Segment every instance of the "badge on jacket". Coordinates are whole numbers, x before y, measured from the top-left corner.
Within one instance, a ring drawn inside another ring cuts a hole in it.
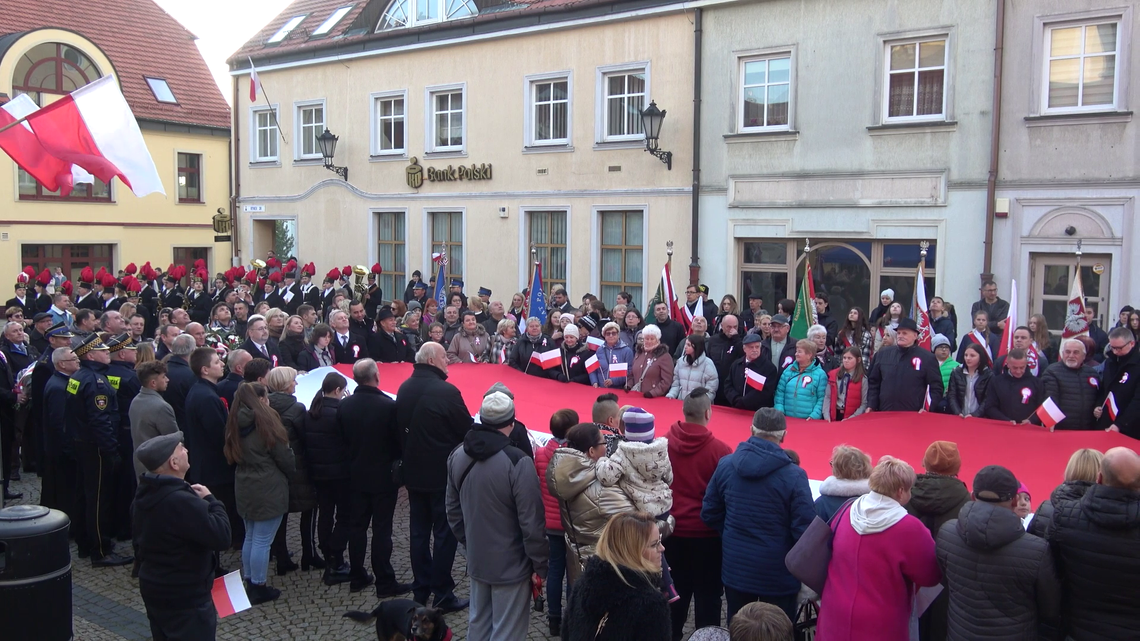
[[[80,387],[80,382],[74,378],[70,378],[67,387],[67,392],[73,395],[77,393]]]
[[[96,408],[102,411],[106,409],[108,405],[108,397],[105,395],[97,395],[94,400]]]
[[[1021,390],[1022,404],[1027,404],[1032,395],[1032,390],[1029,388],[1022,388]]]

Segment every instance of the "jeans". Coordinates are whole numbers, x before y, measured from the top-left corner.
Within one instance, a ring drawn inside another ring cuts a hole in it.
[[[426,605],[429,594],[435,594],[434,606],[453,603],[456,599],[454,592],[455,582],[451,574],[458,543],[447,521],[444,492],[422,492],[409,490],[410,524],[410,557],[413,573],[413,598],[418,602]],[[434,546],[431,541],[434,535]]]
[[[259,521],[244,519],[245,531],[245,537],[242,549],[243,578],[255,584],[264,585],[267,580],[270,547],[283,517],[278,516],[271,519]]]
[[[549,565],[546,586],[546,595],[548,611],[550,620],[561,619],[562,611],[563,585],[564,576],[567,583],[567,596],[569,592],[569,578],[566,572],[567,557],[565,535],[561,532],[554,534],[548,532],[547,537],[549,542],[550,554]]]

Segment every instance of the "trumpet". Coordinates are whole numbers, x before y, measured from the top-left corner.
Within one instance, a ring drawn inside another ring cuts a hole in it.
[[[266,262],[260,259],[254,259],[251,264],[256,269],[260,271],[266,268]]]
[[[365,276],[368,272],[367,268],[362,265],[356,265],[352,270],[355,278],[354,295],[354,300],[357,302],[362,302],[367,289],[363,282]]]

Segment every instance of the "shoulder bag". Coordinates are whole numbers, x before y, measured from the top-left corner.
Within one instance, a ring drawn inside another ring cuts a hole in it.
[[[822,595],[832,554],[832,544],[839,517],[847,512],[856,497],[847,501],[833,516],[830,522],[826,522],[817,515],[794,546],[785,556],[785,565],[793,576],[818,594]]]

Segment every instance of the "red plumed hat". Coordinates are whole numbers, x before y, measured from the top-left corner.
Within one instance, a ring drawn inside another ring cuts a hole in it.
[[[252,285],[257,283],[257,270],[252,268],[245,273],[244,279],[248,284]]]
[[[332,268],[326,275],[327,280],[336,281],[340,277],[341,273],[337,268]],[[49,279],[50,281],[50,274]]]
[[[100,283],[104,288],[109,290],[114,288],[118,283],[117,279],[113,276],[107,273],[104,273],[100,281]]]
[[[26,288],[30,280],[29,275],[25,272],[22,271],[18,273],[16,280],[16,286],[17,288],[21,287]],[[32,275],[34,277],[34,269]]]
[[[99,282],[101,285],[103,278],[103,276],[107,274],[105,267],[100,267],[100,270],[96,273],[95,277],[96,281],[94,282]]]
[[[348,265],[345,265],[341,270],[341,275],[345,277],[351,276],[352,272],[352,267]]]
[[[314,263],[310,262],[302,268],[302,272],[307,274],[311,277],[315,275],[315,267]]]
[[[129,281],[125,283],[128,292],[132,294],[136,294],[141,291],[142,287],[140,282],[135,278],[133,276],[129,276]]]
[[[38,275],[37,282],[42,286],[47,286],[52,280],[52,275],[50,271],[46,268]]]
[[[80,286],[90,289],[94,281],[94,271],[90,266],[86,266],[81,271],[79,281]]]
[[[193,266],[196,270],[201,270],[206,271],[206,263],[204,259],[200,258],[194,261]]]
[[[377,261],[371,268],[371,273],[376,274],[378,275],[383,273],[383,271],[381,266]]]
[[[297,266],[297,262],[291,258],[285,265],[284,270],[287,274],[288,273],[294,272]]]
[[[32,266],[28,265],[23,269],[23,273],[27,275],[29,282],[36,279],[36,274],[35,270]]]
[[[137,273],[138,269],[135,263],[131,262],[126,266],[124,270],[127,275],[133,275]]]
[[[266,267],[271,269],[280,267],[281,263],[277,258],[273,257],[274,258],[269,258],[266,262]]]
[[[270,282],[276,283],[280,283],[282,280],[282,274],[279,270],[270,274],[268,278]]]
[[[71,296],[73,292],[73,286],[70,280],[62,282],[61,289],[66,295]]]

